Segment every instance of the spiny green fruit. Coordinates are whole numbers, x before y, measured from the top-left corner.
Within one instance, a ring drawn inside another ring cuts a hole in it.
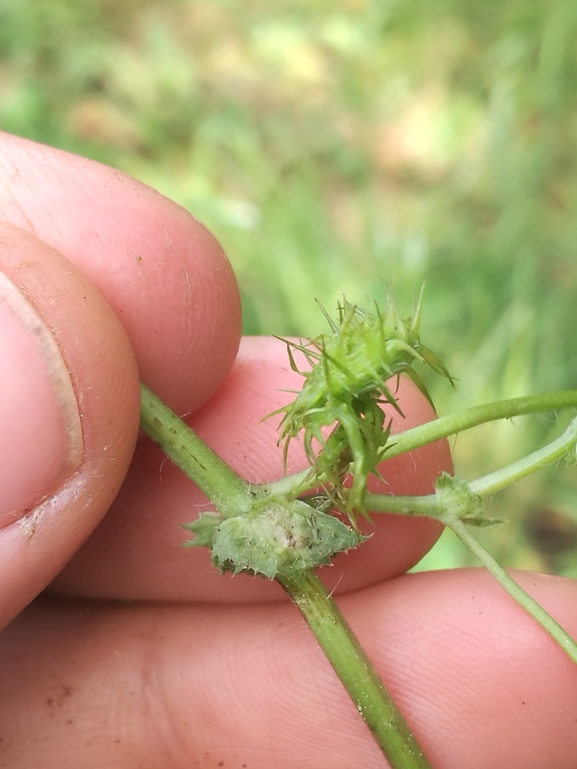
[[[372,314],[343,299],[338,305],[338,319],[335,323],[321,306],[331,330],[306,344],[286,340],[291,367],[305,378],[304,386],[294,401],[275,413],[285,413],[280,425],[280,442],[284,442],[285,460],[290,442],[302,432],[307,457],[331,501],[355,521],[358,512],[366,515],[363,501],[368,475],[374,473],[386,450],[390,425],[386,425],[382,404],[388,403],[401,413],[389,379],[405,373],[429,399],[425,385],[413,367],[416,361],[425,364],[452,382],[449,373],[435,354],[420,343],[419,332],[422,298],[421,292],[414,316],[402,319],[390,297],[385,313],[377,307]],[[300,351],[311,366],[309,371],[298,370],[293,353],[294,349]],[[350,489],[344,486],[344,479],[350,475],[352,480]],[[331,426],[332,430],[327,437],[324,429]]]

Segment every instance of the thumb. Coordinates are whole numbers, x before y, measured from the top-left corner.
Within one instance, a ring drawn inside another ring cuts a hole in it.
[[[120,322],[101,295],[66,258],[21,229],[0,223],[0,585],[0,628],[8,622],[54,577],[101,519],[117,492],[130,463],[138,431],[139,403],[138,373],[132,350]]]

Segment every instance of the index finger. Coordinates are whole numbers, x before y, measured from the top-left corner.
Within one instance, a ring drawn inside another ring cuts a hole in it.
[[[87,159],[0,132],[0,218],[30,232],[66,256],[96,285],[116,312],[128,334],[137,357],[142,379],[179,413],[195,411],[213,393],[233,363],[240,337],[240,300],[233,271],[221,247],[207,229],[183,209],[155,191],[116,170]]]

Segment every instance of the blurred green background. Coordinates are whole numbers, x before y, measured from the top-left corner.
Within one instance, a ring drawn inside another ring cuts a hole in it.
[[[406,313],[410,313],[422,282],[427,282],[422,340],[438,352],[459,383],[453,393],[445,382],[429,382],[440,414],[502,397],[575,387],[577,376],[577,50],[577,4],[572,0],[491,0],[487,2],[394,0],[233,0],[142,2],[129,0],[0,0],[0,128],[114,165],[172,197],[201,219],[220,238],[236,270],[243,296],[246,333],[314,335],[324,328],[314,298],[330,309],[343,294],[360,303],[385,299],[385,281]],[[506,564],[577,575],[577,468],[558,465],[494,498],[490,513],[510,519],[508,525],[482,533],[491,550]],[[474,430],[453,441],[457,471],[473,478],[525,453],[561,431],[569,416],[550,414]],[[422,564],[427,567],[454,566],[473,562],[447,534]]]

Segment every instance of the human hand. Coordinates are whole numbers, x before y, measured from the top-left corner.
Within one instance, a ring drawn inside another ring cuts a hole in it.
[[[284,346],[268,338],[244,340],[232,370],[240,332],[238,294],[229,265],[208,232],[174,204],[112,169],[13,137],[0,134],[0,291],[1,389],[0,484],[0,618],[6,627],[0,639],[0,764],[11,768],[170,767],[382,767],[384,759],[298,614],[273,583],[256,578],[215,575],[206,551],[177,547],[187,536],[177,528],[208,505],[194,486],[145,439],[138,441],[139,375],[179,413],[192,413],[191,424],[239,472],[254,482],[270,480],[282,474],[282,453],[276,446],[275,421],[260,419],[288,399],[280,388],[298,388],[300,378],[288,368]],[[376,515],[374,539],[321,572],[436,769],[574,767],[577,750],[577,672],[555,643],[481,570],[400,576],[426,552],[438,536],[439,526],[428,520]],[[387,478],[394,493],[426,493],[440,469],[451,467],[446,445],[437,444],[386,463]],[[575,636],[577,586],[568,580],[523,573],[518,580]],[[433,416],[427,404],[409,382],[400,396],[407,419],[396,421],[399,431]],[[296,448],[290,458],[292,472],[305,465]],[[26,606],[50,582],[51,590]]]

